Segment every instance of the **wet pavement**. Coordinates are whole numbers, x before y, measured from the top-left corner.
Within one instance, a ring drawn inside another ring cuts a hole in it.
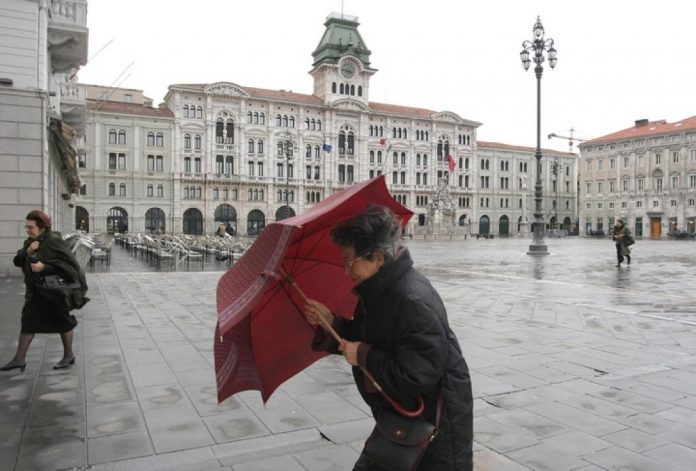
[[[418,268],[432,280],[448,307],[450,321],[471,368],[475,399],[475,457],[477,470],[693,470],[696,464],[696,243],[687,241],[638,241],[634,247],[632,267],[615,268],[615,252],[611,240],[547,239],[550,256],[528,257],[529,240],[408,241]],[[96,265],[88,276],[92,301],[77,314],[80,324],[75,332],[76,365],[66,370],[52,371],[62,352],[58,335],[37,335],[30,349],[26,371],[0,372],[0,469],[33,470],[87,469],[92,470],[350,470],[373,423],[342,357],[325,358],[282,385],[264,407],[258,392],[243,392],[220,405],[216,404],[212,348],[216,284],[226,266],[212,260],[194,271],[157,272],[143,261],[114,246],[111,267]],[[23,289],[20,279],[0,279],[0,364],[10,359],[16,346]]]

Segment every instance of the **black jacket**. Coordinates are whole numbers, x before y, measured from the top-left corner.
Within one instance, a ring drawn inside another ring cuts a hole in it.
[[[387,393],[408,409],[415,408],[418,396],[423,396],[426,402],[424,416],[429,422],[435,423],[436,406],[440,385],[443,389],[439,434],[429,448],[419,469],[430,471],[466,471],[472,468],[473,404],[469,372],[456,338],[448,325],[446,310],[440,297],[427,279],[415,270],[408,250],[404,249],[393,262],[382,267],[377,274],[358,285],[355,289],[359,302],[352,321],[337,316],[334,326],[340,335],[347,340],[363,342],[358,351],[358,363],[370,372]],[[375,415],[382,409],[391,407],[365,376],[360,368],[354,366],[353,374],[360,393]],[[337,353],[336,342],[319,328],[313,347]]]
[[[27,301],[40,295],[49,298],[55,304],[64,304],[68,310],[79,309],[90,300],[85,296],[88,288],[85,276],[74,256],[62,238],[59,232],[45,231],[37,239],[39,243],[39,248],[35,254],[37,259],[45,264],[45,269],[40,273],[32,273],[26,251],[33,239],[24,240],[23,248],[18,251],[14,259],[14,265],[22,269],[25,283],[25,297]],[[69,283],[79,281],[82,288],[76,289],[67,288],[50,292],[46,290],[42,291],[36,284],[41,284],[39,278],[57,273]]]

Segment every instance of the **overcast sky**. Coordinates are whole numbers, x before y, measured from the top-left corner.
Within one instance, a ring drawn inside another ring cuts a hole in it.
[[[477,139],[534,147],[536,143],[536,81],[532,70],[525,72],[519,58],[522,40],[531,39],[536,15],[540,15],[547,37],[555,40],[559,61],[554,71],[546,65],[542,80],[542,147],[569,150],[565,140],[546,140],[549,133],[568,135],[572,126],[578,138],[594,138],[632,126],[638,118],[677,120],[696,115],[696,28],[694,24],[696,4],[690,1],[604,0],[565,1],[365,0],[343,0],[343,13],[359,17],[361,38],[372,52],[371,65],[379,71],[371,78],[370,101],[457,112],[463,118],[481,122]],[[311,55],[323,35],[326,15],[341,10],[342,0],[200,0],[185,2],[166,0],[88,0],[89,62],[78,74],[80,82],[140,89],[158,105],[163,99],[169,84],[227,81],[242,85],[312,94]]]

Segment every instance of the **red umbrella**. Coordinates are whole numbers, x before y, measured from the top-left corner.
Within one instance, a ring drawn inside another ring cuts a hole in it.
[[[259,390],[265,403],[279,385],[326,354],[311,351],[311,342],[314,332],[303,317],[304,296],[320,300],[334,313],[351,318],[357,300],[352,293],[353,283],[345,274],[344,265],[337,246],[331,241],[330,231],[339,223],[350,219],[373,203],[389,207],[400,219],[404,228],[413,213],[392,198],[382,176],[355,185],[332,195],[303,214],[267,225],[240,260],[231,267],[219,281],[217,289],[218,320],[215,335],[215,364],[219,402],[238,392],[246,390]]]

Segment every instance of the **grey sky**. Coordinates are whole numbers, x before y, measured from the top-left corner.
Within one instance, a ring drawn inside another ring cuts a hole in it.
[[[361,35],[372,52],[370,65],[379,70],[371,79],[370,101],[453,111],[464,118],[482,122],[478,139],[533,147],[536,143],[536,86],[533,70],[523,71],[519,57],[522,40],[531,39],[536,15],[540,15],[548,37],[555,39],[559,60],[555,70],[545,67],[542,83],[542,146],[567,151],[566,141],[545,139],[550,132],[566,135],[573,126],[579,138],[593,138],[628,127],[638,118],[677,120],[696,115],[696,52],[696,28],[693,23],[696,4],[686,1],[607,0],[563,1],[496,1],[430,0],[426,2],[386,0],[344,0],[344,13],[359,17]],[[262,0],[250,1],[198,0],[190,3],[165,0],[89,0],[90,62],[79,73],[80,82],[110,86],[132,61],[119,86],[141,89],[158,104],[163,100],[168,84],[228,81],[243,85],[312,94],[311,55],[324,31],[323,21],[331,11],[341,11],[341,0]]]

